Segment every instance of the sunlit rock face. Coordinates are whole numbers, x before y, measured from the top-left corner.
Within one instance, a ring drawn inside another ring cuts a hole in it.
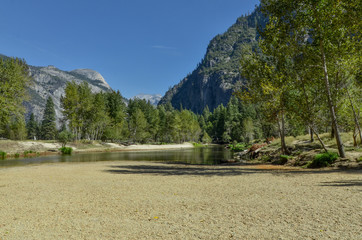
[[[161,99],[162,97],[162,95],[158,94],[139,94],[135,96],[131,99],[137,99],[135,98],[142,99],[143,99],[150,102],[152,105],[157,106],[157,105]]]
[[[221,104],[227,104],[236,86],[240,83],[247,80],[240,75],[240,62],[249,49],[258,49],[257,39],[259,38],[257,28],[259,27],[262,29],[265,25],[266,20],[260,12],[259,6],[254,12],[249,15],[238,18],[235,24],[230,27],[224,34],[218,35],[210,41],[203,59],[197,66],[195,70],[187,76],[179,83],[168,90],[165,95],[161,100],[159,104],[163,104],[170,102],[176,109],[182,107],[193,111],[200,114],[207,105],[211,111]]]
[[[98,92],[102,91],[107,92],[112,90],[100,73],[90,69],[79,69],[71,71],[63,71],[53,66],[41,67],[30,66],[30,74],[34,81],[29,90],[30,95],[30,99],[24,103],[27,110],[27,115],[33,113],[38,121],[42,119],[44,108],[45,108],[46,100],[49,96],[52,97],[55,107],[56,117],[58,127],[62,116],[61,112],[60,99],[64,93],[67,82],[74,81],[79,84],[84,81],[88,83],[92,90],[92,92]]]

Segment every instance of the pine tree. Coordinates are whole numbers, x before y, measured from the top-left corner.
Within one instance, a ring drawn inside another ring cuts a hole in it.
[[[10,58],[6,60],[0,59],[0,136],[13,139],[19,139],[24,137],[25,129],[25,121],[24,117],[25,109],[22,103],[28,96],[26,90],[30,83],[31,79],[28,73],[28,66],[24,60]]]
[[[54,140],[56,137],[57,132],[55,120],[55,114],[54,105],[53,101],[51,97],[48,97],[44,112],[41,128],[42,139],[47,140]]]
[[[36,121],[33,112],[30,116],[29,121],[28,121],[26,126],[27,132],[27,138],[29,139],[36,140],[37,132],[37,127],[38,123]]]

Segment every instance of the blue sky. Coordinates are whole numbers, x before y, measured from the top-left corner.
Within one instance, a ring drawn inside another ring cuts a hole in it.
[[[252,11],[260,1],[254,0],[133,0],[100,0],[96,1],[90,0],[2,0],[0,11],[1,20],[0,25],[0,53],[10,56],[23,57],[30,65],[41,66],[53,65],[67,71],[80,68],[89,68],[100,72],[113,89],[120,90],[123,96],[129,98],[140,93],[159,94],[164,95],[168,88],[176,84],[196,67],[205,54],[208,43],[213,37],[224,32],[242,15]]]

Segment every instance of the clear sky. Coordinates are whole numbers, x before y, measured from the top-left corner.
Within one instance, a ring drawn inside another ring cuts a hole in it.
[[[215,36],[224,32],[242,15],[253,11],[259,0],[96,0],[2,0],[0,10],[0,54],[24,58],[30,65],[41,66],[53,65],[60,69],[69,71],[80,68],[88,68],[99,71],[112,88],[121,92],[123,96],[129,98],[140,93],[163,94],[172,86],[184,78],[188,73],[192,72],[204,56],[209,41]]]

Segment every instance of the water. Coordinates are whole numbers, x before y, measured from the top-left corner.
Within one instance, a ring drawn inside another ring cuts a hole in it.
[[[127,152],[114,152],[92,153],[82,153],[70,155],[60,155],[48,156],[32,158],[18,159],[0,160],[0,167],[21,166],[31,164],[51,163],[62,162],[84,162],[107,161],[148,161],[159,162],[178,163],[191,164],[212,165],[216,165],[226,161],[232,158],[232,155],[230,151],[221,146],[209,146],[211,147],[188,149],[173,150],[151,151]]]

